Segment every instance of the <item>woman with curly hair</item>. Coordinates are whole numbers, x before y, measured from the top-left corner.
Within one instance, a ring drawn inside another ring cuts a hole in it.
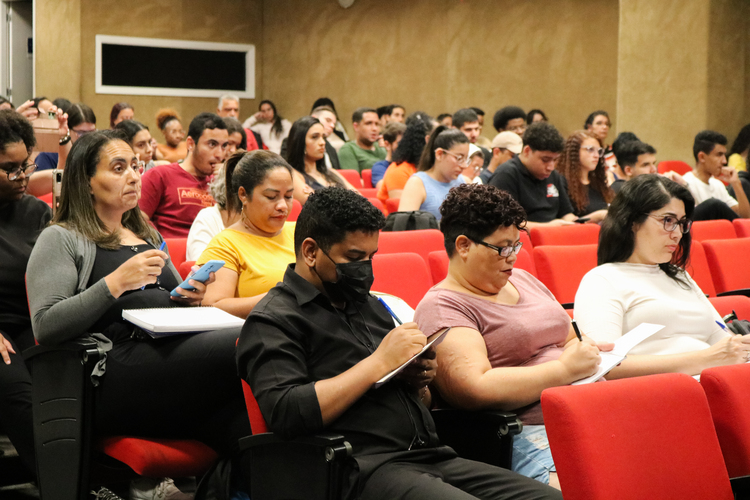
[[[543,422],[540,400],[541,392],[548,387],[565,385],[594,374],[600,361],[599,348],[589,339],[579,342],[572,327],[569,316],[546,287],[529,273],[512,268],[522,245],[519,236],[526,226],[525,211],[509,193],[487,185],[463,184],[450,192],[441,207],[442,219],[440,227],[450,261],[447,278],[429,290],[416,309],[415,320],[427,336],[448,327],[453,328],[437,349],[438,368],[434,384],[440,397],[450,406],[470,410],[491,409],[517,412],[524,425],[523,432],[514,438],[511,470],[559,488]],[[601,345],[603,350],[611,349],[612,345]]]
[[[599,223],[606,217],[608,205],[614,196],[614,192],[609,188],[606,169],[603,158],[603,151],[596,136],[590,132],[581,130],[573,133],[566,141],[563,151],[557,162],[556,170],[566,178],[569,197],[573,206],[575,215],[588,218],[590,222]]]
[[[185,132],[182,125],[180,116],[173,108],[160,109],[156,116],[157,125],[165,137],[166,144],[157,144],[155,154],[156,160],[165,160],[174,163],[184,160],[187,155],[187,145],[185,141]]]

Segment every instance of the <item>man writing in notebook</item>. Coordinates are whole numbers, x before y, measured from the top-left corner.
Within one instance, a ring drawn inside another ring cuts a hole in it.
[[[441,446],[427,405],[431,396],[427,387],[437,370],[432,350],[395,378],[375,390],[374,383],[420,351],[427,339],[413,322],[395,328],[390,314],[369,292],[373,280],[371,260],[378,247],[378,232],[384,225],[384,216],[361,195],[341,188],[327,188],[311,195],[299,216],[295,232],[296,263],[288,267],[282,283],[273,288],[248,317],[238,344],[238,367],[241,376],[250,384],[270,429],[286,438],[326,431],[343,434],[353,447],[352,473],[346,476],[345,497],[365,500],[403,498],[410,499],[524,499],[561,498],[560,492],[503,469],[458,458],[451,448]]]

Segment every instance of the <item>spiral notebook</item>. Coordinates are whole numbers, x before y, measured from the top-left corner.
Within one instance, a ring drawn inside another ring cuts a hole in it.
[[[175,307],[171,308],[155,308],[122,310],[122,318],[141,328],[153,337],[187,333],[195,333],[205,331],[240,327],[244,324],[244,320],[215,307]]]

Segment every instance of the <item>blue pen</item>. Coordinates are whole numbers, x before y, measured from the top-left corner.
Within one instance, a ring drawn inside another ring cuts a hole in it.
[[[166,246],[166,241],[162,241],[162,242],[159,248],[160,251],[164,251],[164,250]],[[145,285],[141,287],[141,290],[143,290],[145,289]]]
[[[723,330],[728,332],[729,331],[727,326],[723,323],[717,320],[715,321]]]
[[[403,323],[390,307],[388,305],[384,300],[382,297],[377,297],[378,299],[394,319],[399,325],[402,325]]]

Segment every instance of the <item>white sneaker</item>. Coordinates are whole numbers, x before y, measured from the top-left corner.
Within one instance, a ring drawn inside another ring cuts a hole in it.
[[[130,500],[193,500],[196,487],[194,478],[178,479],[180,486],[175,485],[175,481],[170,478],[154,478],[140,477],[131,481],[130,486]]]

